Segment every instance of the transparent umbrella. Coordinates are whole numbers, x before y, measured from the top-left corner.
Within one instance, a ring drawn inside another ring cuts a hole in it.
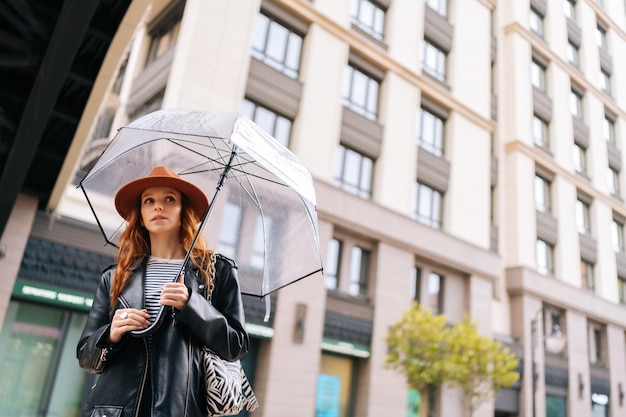
[[[261,297],[301,279],[322,271],[315,192],[311,175],[299,158],[248,119],[237,113],[211,112],[177,109],[167,109],[148,114],[121,128],[95,165],[79,184],[86,198],[107,243],[117,245],[125,223],[114,208],[114,196],[119,188],[130,181],[145,176],[157,165],[165,165],[203,190],[211,203],[201,223],[199,233],[205,233],[210,246],[237,262],[242,293]]]

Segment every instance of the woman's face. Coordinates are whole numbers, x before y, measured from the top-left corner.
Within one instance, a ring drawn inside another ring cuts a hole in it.
[[[177,237],[180,230],[182,205],[182,196],[180,192],[170,187],[153,187],[145,190],[141,195],[141,218],[144,226],[150,234],[175,233]]]

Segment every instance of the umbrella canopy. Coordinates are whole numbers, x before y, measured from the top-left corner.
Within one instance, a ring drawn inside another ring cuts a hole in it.
[[[251,121],[238,113],[206,112],[193,110],[167,109],[148,114],[121,128],[95,165],[80,183],[82,189],[107,243],[117,245],[126,224],[114,208],[114,196],[121,187],[130,181],[148,175],[155,165],[164,165],[203,190],[211,203],[200,227],[210,246],[237,262],[242,293],[261,297],[298,280],[322,271],[319,242],[315,192],[311,175],[300,159]]]

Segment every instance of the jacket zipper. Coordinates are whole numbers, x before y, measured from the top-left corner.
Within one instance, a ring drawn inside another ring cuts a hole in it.
[[[135,411],[135,417],[139,417],[139,413],[141,406],[144,390],[147,377],[148,367],[148,354],[149,354],[146,340],[143,338],[144,345],[146,352],[146,360],[143,373],[142,380],[140,386],[139,396],[137,404]],[[150,404],[150,409],[152,413],[152,404]]]
[[[148,363],[149,359],[148,357],[149,353],[147,343],[144,336],[143,341],[146,354],[146,359],[143,373],[141,383],[139,389],[139,395],[137,405],[135,409],[134,417],[139,417],[139,414],[141,406],[144,390],[147,378],[148,368]],[[120,298],[119,300],[121,305],[125,308],[131,308],[124,300]],[[152,412],[152,404],[150,404],[150,409]]]

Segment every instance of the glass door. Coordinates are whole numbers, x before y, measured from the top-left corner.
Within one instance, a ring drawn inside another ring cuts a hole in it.
[[[77,416],[80,409],[81,396],[86,374],[78,368],[77,359],[70,360],[70,356],[75,357],[75,347],[85,319],[84,315],[73,314],[69,311],[25,302],[11,301],[5,319],[0,336],[0,416],[28,417],[43,416],[51,417],[64,416]],[[56,375],[64,374],[62,384],[55,381]],[[55,409],[50,408],[52,404]]]

